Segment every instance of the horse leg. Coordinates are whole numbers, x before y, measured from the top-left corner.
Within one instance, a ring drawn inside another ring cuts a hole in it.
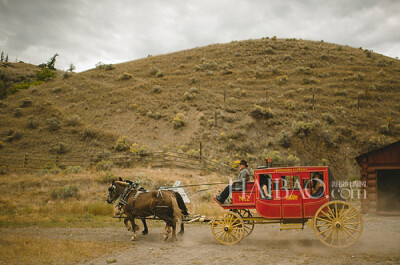
[[[169,237],[170,232],[171,234],[171,226],[167,225],[169,224],[167,222],[164,230],[164,240],[167,240]]]
[[[172,229],[172,241],[175,241],[176,239],[176,229],[177,231],[176,226],[176,221],[174,221],[176,220],[172,221],[171,225]]]
[[[142,218],[141,220],[143,224],[144,228],[144,230],[142,232],[143,235],[147,235],[148,233],[148,229],[145,218]]]
[[[136,225],[133,217],[130,221],[131,221],[132,228],[133,234],[132,238],[131,236],[131,241],[135,241],[137,238],[137,231],[139,230],[139,226]]]
[[[132,231],[132,226],[129,226],[129,222],[128,224],[129,220],[128,218],[124,218],[124,223],[125,225],[128,230],[128,231]]]
[[[179,233],[177,234],[182,235],[184,234],[184,224],[185,223],[181,222],[181,228]]]

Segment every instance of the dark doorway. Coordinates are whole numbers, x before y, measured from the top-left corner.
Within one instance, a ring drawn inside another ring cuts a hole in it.
[[[384,212],[400,212],[400,170],[378,170],[377,179],[377,211]]]

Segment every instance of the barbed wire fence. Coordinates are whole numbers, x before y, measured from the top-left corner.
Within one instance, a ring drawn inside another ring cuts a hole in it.
[[[12,153],[0,153],[0,167],[6,171],[32,171],[55,167],[62,169],[67,169],[68,167],[79,166],[86,169],[92,169],[99,165],[100,162],[108,162],[112,167],[125,168],[132,168],[138,166],[165,167],[171,167],[201,170],[209,170],[227,173],[232,173],[235,169],[224,163],[207,158],[201,155],[194,155],[171,151],[152,151],[154,152],[136,153],[121,153],[117,154],[107,153],[101,153],[93,155],[83,156],[53,155],[43,155],[23,153],[24,154]]]

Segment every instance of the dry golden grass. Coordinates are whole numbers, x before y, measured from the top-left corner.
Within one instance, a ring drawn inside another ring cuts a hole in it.
[[[46,227],[87,227],[110,226],[119,226],[118,222],[112,219],[115,210],[113,206],[107,204],[105,200],[108,194],[107,188],[110,184],[103,181],[105,173],[91,172],[83,172],[76,174],[59,174],[40,176],[30,174],[22,175],[0,175],[0,192],[3,196],[0,200],[0,227],[20,227],[32,225]],[[142,186],[149,189],[156,189],[162,186],[170,186],[177,180],[182,181],[181,185],[212,183],[224,181],[228,182],[228,178],[215,174],[202,175],[202,172],[177,169],[164,169],[137,168],[133,169],[117,169],[112,172],[115,178],[120,177],[134,181],[140,181]],[[204,191],[204,187],[198,186],[185,188],[192,202],[188,207],[190,212],[209,215],[214,215],[216,209],[210,195],[217,193],[225,185],[218,185],[209,190]],[[79,190],[75,197],[63,199],[52,197],[52,191],[73,185]]]
[[[128,243],[124,242],[108,242],[82,241],[63,239],[56,239],[29,237],[22,235],[9,235],[7,236],[0,236],[0,263],[12,265],[13,264],[74,264],[92,259],[121,248],[128,247]]]
[[[85,171],[77,174],[58,174],[39,176],[31,174],[22,174],[0,175],[0,192],[2,196],[0,200],[0,227],[8,232],[0,236],[0,264],[74,264],[98,257],[106,253],[125,248],[130,244],[126,242],[106,242],[88,237],[87,241],[74,238],[68,239],[58,238],[50,233],[40,236],[32,234],[31,228],[36,227],[40,229],[76,228],[117,227],[123,227],[122,222],[112,218],[115,209],[104,201],[108,193],[107,189],[110,183],[105,183],[103,173]],[[215,174],[205,174],[199,171],[192,171],[180,169],[164,169],[136,168],[130,169],[113,170],[112,174],[116,177],[138,181],[146,188],[155,188],[166,185],[171,185],[177,180],[182,180],[182,185],[212,183],[228,181],[228,177]],[[187,205],[190,213],[202,214],[211,217],[222,211],[211,199],[211,195],[217,193],[219,188],[223,188],[223,186],[213,186],[211,190],[205,190],[209,186],[199,186],[184,188],[191,199],[191,204]],[[55,189],[70,185],[74,185],[79,189],[76,197],[64,199],[52,199],[51,192]],[[148,223],[150,228],[164,226],[163,222],[152,221]],[[30,230],[18,230],[27,228]]]

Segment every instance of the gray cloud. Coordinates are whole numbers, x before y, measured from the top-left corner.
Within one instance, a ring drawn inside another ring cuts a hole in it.
[[[233,0],[173,1],[138,1],[121,0],[117,1],[101,0],[93,1],[71,0],[67,1],[55,0],[0,0],[0,49],[10,55],[10,60],[16,59],[37,64],[47,61],[56,51],[59,55],[56,67],[66,70],[71,62],[80,71],[94,67],[97,62],[112,63],[123,62],[145,57],[149,54],[162,54],[211,44],[228,42],[235,40],[253,39],[269,36],[318,40],[370,49],[392,57],[400,57],[400,34],[398,28],[400,24],[400,1],[338,0],[319,1],[315,0],[264,1],[260,0],[246,1]]]

